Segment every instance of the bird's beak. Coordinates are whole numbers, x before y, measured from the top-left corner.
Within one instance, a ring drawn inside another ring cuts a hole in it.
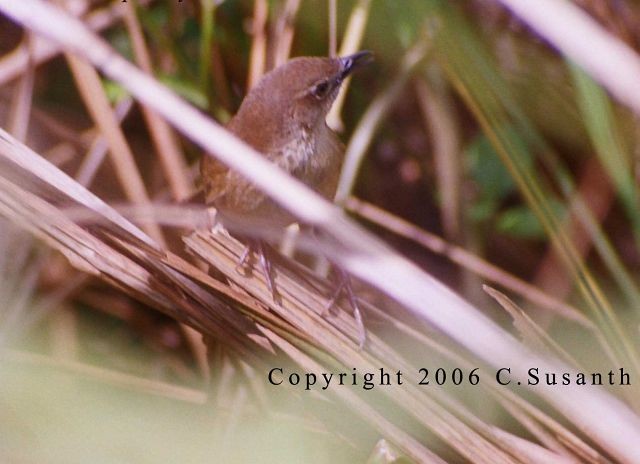
[[[340,74],[340,80],[344,79],[357,69],[372,62],[373,60],[373,52],[364,50],[366,51],[361,51],[354,54],[342,57],[339,58],[341,67]]]

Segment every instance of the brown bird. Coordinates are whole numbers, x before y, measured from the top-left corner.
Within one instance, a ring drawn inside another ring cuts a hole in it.
[[[237,113],[226,126],[229,130],[277,165],[326,198],[332,200],[336,190],[344,155],[345,147],[334,132],[327,126],[325,119],[345,78],[358,68],[371,60],[372,54],[366,50],[352,55],[334,58],[318,57],[301,57],[293,59],[263,76],[259,82],[244,99]],[[215,206],[223,226],[226,218],[246,218],[257,224],[262,223],[282,227],[294,222],[294,218],[238,172],[231,170],[211,157],[205,155],[201,164],[201,175],[207,204]],[[243,265],[252,248],[259,252],[261,265],[272,294],[277,298],[269,261],[265,256],[265,250],[261,241],[251,242],[241,259]]]

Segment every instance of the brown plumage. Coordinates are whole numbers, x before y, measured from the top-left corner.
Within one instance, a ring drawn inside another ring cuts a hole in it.
[[[356,68],[371,57],[369,52],[361,52],[350,56],[339,58],[307,57],[295,58],[265,75],[244,99],[237,113],[228,124],[228,129],[280,167],[328,199],[332,199],[335,193],[345,148],[336,135],[325,123],[325,119],[344,79]],[[295,220],[240,174],[227,168],[212,157],[204,156],[201,165],[201,175],[207,203],[216,207],[223,222],[225,215],[264,221],[277,225],[287,225]]]

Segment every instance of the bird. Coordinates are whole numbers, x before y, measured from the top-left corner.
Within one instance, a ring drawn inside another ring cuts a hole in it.
[[[327,124],[325,119],[345,79],[355,71],[372,60],[372,52],[361,51],[351,55],[339,57],[296,57],[266,73],[244,98],[237,112],[227,124],[227,129],[275,164],[328,200],[334,199],[346,148],[338,136]],[[221,223],[234,218],[247,218],[255,224],[263,223],[283,228],[294,222],[295,218],[239,172],[228,168],[213,157],[203,156],[200,166],[201,180],[207,205],[214,206]],[[239,266],[244,266],[251,252],[256,250],[269,289],[276,300],[277,292],[273,281],[271,262],[267,257],[264,241],[252,239],[241,256]],[[355,317],[360,317],[357,305],[353,302]],[[351,301],[353,293],[348,283],[347,294]],[[341,283],[338,291],[345,289],[345,284]]]

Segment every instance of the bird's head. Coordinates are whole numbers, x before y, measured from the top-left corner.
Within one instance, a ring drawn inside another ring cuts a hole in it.
[[[243,119],[260,117],[265,125],[275,125],[274,129],[280,132],[292,131],[301,128],[312,129],[322,123],[330,109],[343,81],[355,70],[372,60],[372,52],[362,51],[352,55],[334,58],[320,57],[301,57],[293,59],[266,74],[250,92],[242,103],[237,116]]]

